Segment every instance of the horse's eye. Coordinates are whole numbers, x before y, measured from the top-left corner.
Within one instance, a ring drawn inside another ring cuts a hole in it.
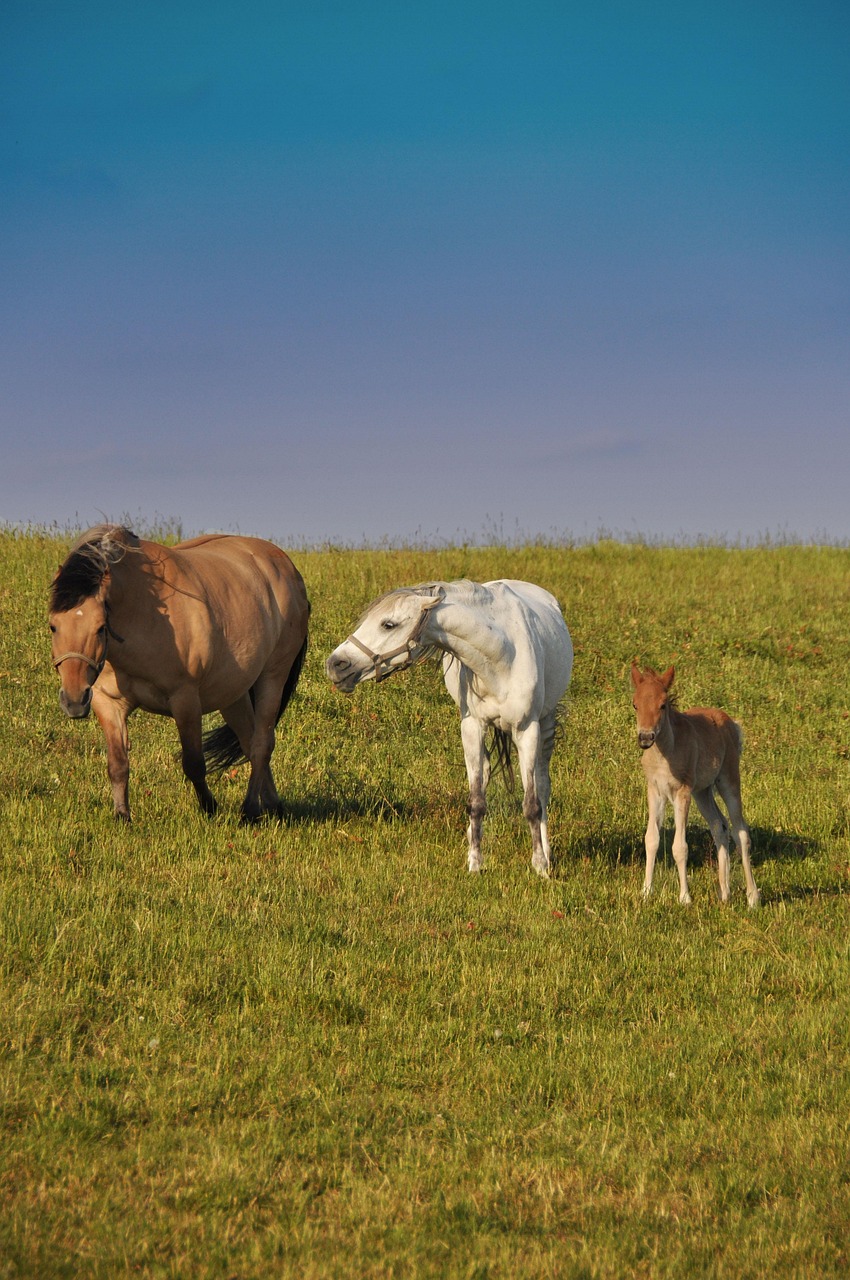
[[[50,632],[54,634],[56,633],[56,626],[50,622],[49,626]]]
[[[381,624],[383,629],[388,631],[393,630],[397,626],[396,622],[390,619],[386,619]]]

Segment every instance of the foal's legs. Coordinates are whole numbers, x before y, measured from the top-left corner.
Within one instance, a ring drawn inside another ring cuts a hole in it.
[[[206,765],[203,751],[201,706],[197,691],[189,685],[172,697],[170,703],[171,713],[176,723],[182,750],[182,765],[185,776],[193,784],[200,807],[206,815],[211,816],[216,812],[217,804],[206,782]]]
[[[481,846],[481,831],[483,818],[486,812],[486,790],[489,779],[490,765],[484,742],[484,726],[468,713],[461,718],[461,735],[470,792],[468,807],[469,822],[467,830],[468,848],[468,871],[479,873],[482,869]]]
[[[547,826],[545,822],[545,802],[549,796],[548,775],[548,761],[545,765],[541,759],[541,725],[535,720],[524,729],[514,731],[523,785],[523,813],[530,827],[532,842],[532,866],[539,875],[548,877],[550,869],[550,852]],[[538,787],[539,775],[545,771],[546,776],[542,797]]]
[[[692,900],[689,892],[687,876],[687,867],[688,849],[686,839],[686,827],[692,792],[688,786],[681,786],[674,796],[673,803],[675,826],[675,832],[672,850],[678,873],[680,890],[679,897],[679,902],[684,905],[690,904]]]
[[[648,820],[645,836],[646,863],[644,884],[642,892],[644,898],[648,898],[652,891],[655,866],[657,854],[660,843],[661,830],[663,825],[665,808],[665,801],[651,781],[647,786]]]
[[[730,897],[729,834],[729,828],[718,806],[713,793],[713,788],[709,786],[703,790],[693,793],[693,798],[703,816],[708,824],[716,847],[718,859],[718,873],[720,896],[722,902],[728,902]]]
[[[739,777],[720,776],[716,784],[727,808],[736,843],[740,851],[745,878],[748,904],[750,909],[757,909],[761,904],[761,898],[755,882],[750,860],[751,842],[749,829],[743,817]]]

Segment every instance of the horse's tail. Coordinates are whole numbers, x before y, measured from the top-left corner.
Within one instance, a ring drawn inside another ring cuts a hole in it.
[[[244,762],[247,758],[234,731],[225,723],[203,735],[203,749],[208,768],[213,772],[219,772]],[[298,684],[308,647],[308,640],[306,636],[303,644],[292,665],[283,688],[280,705],[276,717],[276,723],[280,720],[290,701]],[[253,704],[255,695],[251,688],[250,695]]]
[[[503,772],[509,788],[513,789],[515,782],[511,753],[512,739],[509,733],[499,728],[494,728],[492,738],[488,749],[488,753],[494,772]]]

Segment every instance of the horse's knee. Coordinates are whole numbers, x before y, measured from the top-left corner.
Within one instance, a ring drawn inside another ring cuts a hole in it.
[[[541,801],[534,791],[529,790],[525,793],[523,801],[523,812],[524,816],[528,822],[533,824],[538,823],[541,819],[543,811]]]
[[[467,813],[470,819],[480,821],[486,815],[486,800],[484,795],[480,793],[471,793],[467,805]]]
[[[203,755],[193,751],[189,752],[184,751],[181,758],[182,768],[185,776],[193,785],[198,786],[204,783],[206,776],[206,765]]]

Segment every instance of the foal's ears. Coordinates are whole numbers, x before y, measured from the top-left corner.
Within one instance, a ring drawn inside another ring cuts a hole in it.
[[[636,688],[645,680],[647,676],[655,676],[655,672],[650,668],[645,674],[640,669],[637,663],[633,660],[630,673],[632,685]],[[669,691],[673,683],[675,675],[675,668],[671,665],[665,672],[657,677],[665,691]]]

